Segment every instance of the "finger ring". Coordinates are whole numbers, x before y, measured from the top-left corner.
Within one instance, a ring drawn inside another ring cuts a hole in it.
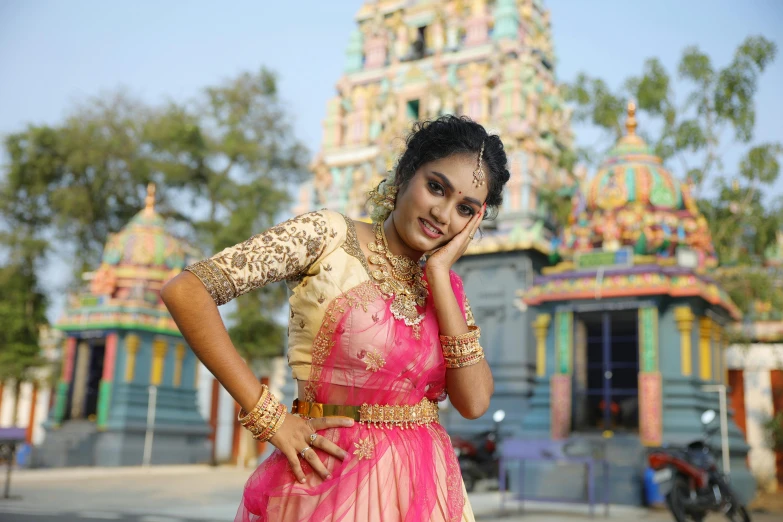
[[[312,444],[315,442],[315,441],[318,435],[316,433],[312,433],[309,437],[311,445]]]
[[[469,238],[472,239],[473,239],[474,235],[472,232],[470,235],[469,233]]]
[[[303,458],[305,458],[305,455],[307,451],[313,449],[309,446],[305,448],[300,452],[300,456]]]

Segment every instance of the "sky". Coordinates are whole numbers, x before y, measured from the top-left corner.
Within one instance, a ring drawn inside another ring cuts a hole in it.
[[[282,96],[290,109],[298,137],[315,153],[319,146],[326,105],[343,70],[345,50],[361,0],[238,1],[230,2],[136,0],[132,2],[80,0],[0,0],[0,135],[24,129],[25,124],[55,124],[63,119],[74,105],[90,97],[121,88],[151,104],[193,98],[202,88],[265,65],[279,73]],[[716,68],[728,64],[737,46],[749,35],[762,35],[776,42],[779,56],[760,79],[757,101],[757,122],[754,142],[783,141],[783,0],[658,0],[654,2],[633,0],[544,0],[551,13],[558,81],[570,81],[581,71],[603,79],[617,89],[628,75],[641,73],[645,58],[657,56],[672,75],[685,46],[696,45],[710,56]],[[55,293],[65,275],[53,269],[48,288]],[[729,147],[726,164],[736,164],[744,147]],[[595,137],[588,130],[576,126],[577,142],[584,143]],[[55,298],[49,319],[58,316],[62,300]],[[783,193],[783,180],[776,191]]]

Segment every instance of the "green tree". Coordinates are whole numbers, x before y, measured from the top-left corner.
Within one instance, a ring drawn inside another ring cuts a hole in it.
[[[166,185],[180,190],[184,198],[206,209],[206,217],[188,216],[199,244],[208,252],[214,252],[244,240],[252,235],[270,227],[280,220],[280,213],[290,203],[289,192],[306,177],[307,150],[295,137],[279,94],[275,74],[263,69],[257,74],[243,74],[218,86],[206,89],[202,97],[189,105],[172,104],[149,122],[151,153]],[[283,284],[276,284],[238,298],[229,331],[239,351],[249,360],[281,354],[284,332],[271,315],[285,303],[286,293]]]
[[[118,230],[143,206],[143,188],[151,178],[150,165],[144,155],[142,128],[147,108],[122,93],[105,98],[98,98],[76,108],[63,124],[58,126],[30,126],[22,132],[11,134],[5,140],[6,153],[10,160],[5,169],[0,195],[0,205],[6,223],[21,223],[29,226],[34,236],[47,243],[45,250],[49,251],[55,246],[66,249],[74,262],[72,266],[75,281],[85,271],[96,267],[108,234]]]
[[[595,146],[578,149],[577,154],[581,161],[593,166],[623,134],[627,100],[634,99],[645,123],[640,133],[660,157],[694,187],[700,209],[708,220],[719,259],[723,265],[745,265],[760,262],[764,253],[775,241],[777,232],[783,224],[783,204],[767,197],[780,174],[779,158],[783,152],[781,143],[753,143],[756,109],[754,100],[760,76],[774,59],[777,51],[775,43],[761,36],[751,36],[738,46],[730,63],[721,68],[715,66],[709,56],[694,46],[685,49],[677,69],[680,92],[676,92],[673,78],[657,58],[646,59],[641,76],[630,76],[619,89],[613,90],[601,79],[579,74],[574,82],[563,87],[567,100],[574,104],[574,121],[590,125],[600,130],[601,138]],[[730,143],[748,147],[737,166],[726,166],[723,152]],[[733,297],[747,308],[753,300],[745,286],[741,288],[729,278],[726,282]],[[751,294],[762,294],[771,286],[765,275],[759,273]],[[560,198],[559,205],[568,205],[566,198]],[[715,188],[709,192],[704,189],[708,184]]]
[[[151,181],[159,184],[157,208],[172,227],[208,253],[243,240],[275,223],[288,202],[288,190],[304,178],[307,152],[293,134],[286,109],[279,95],[276,76],[264,68],[256,73],[244,73],[217,86],[204,89],[197,98],[187,103],[149,106],[122,93],[96,98],[76,108],[60,126],[31,126],[6,138],[5,147],[9,160],[0,187],[0,205],[4,228],[12,231],[18,222],[28,226],[30,236],[40,243],[38,251],[27,252],[22,244],[6,242],[2,245],[17,256],[28,256],[36,267],[52,251],[73,253],[74,284],[78,286],[80,273],[96,268],[109,233],[118,231],[143,206],[146,184]],[[249,360],[281,352],[282,329],[271,320],[284,301],[285,293],[279,285],[237,300],[237,310],[231,319],[235,333],[259,331],[256,338],[241,336],[237,346]]]
[[[580,149],[580,158],[594,161],[623,134],[627,100],[634,99],[646,123],[641,133],[665,162],[678,162],[678,169],[699,188],[707,178],[724,172],[722,152],[728,134],[733,141],[745,144],[752,142],[756,115],[754,100],[759,77],[774,59],[777,51],[775,43],[760,36],[754,36],[746,39],[736,50],[733,60],[724,68],[716,69],[710,58],[695,46],[686,48],[678,66],[678,77],[689,90],[684,93],[676,93],[669,73],[656,57],[645,61],[642,76],[630,76],[615,93],[603,80],[589,77],[586,73],[579,74],[574,82],[564,87],[566,99],[574,104],[574,121],[592,124],[603,131],[604,140],[595,147]],[[753,163],[749,152],[746,159]],[[778,144],[768,144],[773,150]],[[765,144],[757,148],[767,149]]]
[[[45,363],[41,356],[38,341],[39,328],[47,323],[45,316],[46,298],[38,287],[36,275],[29,259],[15,259],[0,268],[0,324],[4,325],[0,331],[0,382],[14,381],[13,398],[18,400],[21,383],[32,379],[34,370]],[[17,420],[18,408],[14,408],[13,425]]]

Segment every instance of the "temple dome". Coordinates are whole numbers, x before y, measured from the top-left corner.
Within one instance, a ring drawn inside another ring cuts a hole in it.
[[[62,330],[79,332],[101,330],[121,329],[135,331],[148,331],[161,334],[180,336],[178,329],[160,297],[160,290],[166,282],[177,275],[198,253],[189,245],[166,232],[164,220],[155,210],[155,185],[149,184],[147,191],[146,207],[134,217],[118,233],[110,235],[104,250],[101,264],[97,271],[85,273],[83,277],[89,282],[89,288],[84,288],[69,296],[69,301],[63,315],[57,322],[57,327]]]
[[[147,207],[133,217],[127,225],[117,233],[110,235],[103,252],[102,263],[113,266],[132,266],[149,268],[174,269],[182,269],[185,265],[186,250],[178,240],[166,232],[163,218],[154,210],[154,206],[148,203]]]
[[[689,183],[681,183],[662,165],[662,161],[636,133],[635,104],[628,103],[627,132],[610,151],[594,177],[585,188],[574,196],[571,221],[556,245],[559,256],[567,259],[579,253],[595,250],[616,251],[623,247],[630,247],[635,255],[674,260],[676,250],[684,246],[698,255],[698,267],[717,266],[717,260],[707,221],[698,209]]]
[[[130,298],[132,294],[140,292],[144,294],[153,289],[153,295],[140,295],[135,298],[156,300],[161,286],[170,278],[181,272],[192,255],[190,247],[167,232],[164,220],[155,210],[155,185],[149,184],[145,208],[133,217],[128,224],[115,234],[111,234],[104,248],[101,267],[93,274],[90,290],[95,295],[106,295],[119,298]]]
[[[680,184],[662,165],[661,159],[655,155],[643,139],[635,134],[636,123],[635,116],[635,107],[631,103],[627,125],[628,133],[610,150],[595,176],[590,183],[586,194],[587,208],[591,210],[612,210],[631,203],[665,209],[684,210],[683,196]]]

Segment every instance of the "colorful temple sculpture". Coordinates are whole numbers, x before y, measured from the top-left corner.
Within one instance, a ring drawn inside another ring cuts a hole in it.
[[[739,310],[708,273],[717,263],[709,231],[692,198],[688,185],[679,183],[637,134],[634,104],[629,104],[627,134],[619,140],[588,184],[573,199],[571,223],[556,242],[559,264],[544,269],[531,288],[519,291],[533,317],[536,340],[536,386],[523,425],[524,437],[606,442],[611,468],[611,500],[617,503],[641,502],[644,447],[684,443],[702,437],[701,413],[709,408],[719,412],[719,394],[704,389],[704,385],[727,384],[727,368],[724,358],[727,326],[740,318]],[[749,448],[731,416],[729,423],[731,476],[734,486],[750,499],[755,486],[744,462]],[[553,480],[551,476],[528,484],[546,484]],[[566,475],[556,477],[564,484],[573,479]],[[540,473],[563,473],[556,469]]]
[[[90,288],[70,298],[66,311],[56,326],[66,334],[61,374],[37,464],[44,466],[109,466],[142,464],[147,428],[154,428],[151,464],[206,462],[209,456],[208,427],[197,409],[197,359],[182,337],[160,298],[160,290],[164,283],[179,273],[193,256],[190,248],[166,232],[163,219],[154,209],[155,185],[149,185],[146,206],[119,233],[111,235],[104,249],[102,263],[96,272],[84,275]],[[155,389],[154,417],[148,422],[153,385]]]
[[[570,175],[559,166],[563,152],[571,146],[570,115],[556,86],[549,14],[538,0],[457,1],[433,0],[379,0],[366,2],[356,15],[357,25],[347,48],[345,73],[337,83],[337,95],[329,102],[323,128],[322,146],[313,163],[314,181],[302,188],[297,213],[325,206],[357,219],[366,219],[366,193],[392,169],[413,122],[450,114],[468,115],[502,137],[509,157],[511,177],[507,187],[504,205],[496,221],[483,225],[483,236],[455,268],[464,279],[476,319],[482,326],[487,355],[496,377],[496,393],[489,414],[479,422],[464,423],[459,416],[444,412],[444,422],[451,431],[480,431],[492,426],[491,413],[500,408],[507,412],[504,428],[518,428],[532,373],[533,336],[526,315],[514,305],[516,288],[525,288],[550,254],[553,229],[545,219],[546,210],[538,198],[539,187],[570,183]]]
[[[726,356],[730,389],[730,403],[734,411],[736,421],[750,448],[747,460],[761,490],[772,492],[783,490],[783,312],[769,301],[756,301],[742,323],[737,325],[736,336],[739,340],[728,348]],[[763,267],[729,267],[725,271],[734,271],[738,278],[748,271],[765,270],[772,278],[773,283],[779,290],[783,284],[783,232],[779,232],[776,243],[767,250]],[[772,419],[777,419],[777,447],[773,433]]]

